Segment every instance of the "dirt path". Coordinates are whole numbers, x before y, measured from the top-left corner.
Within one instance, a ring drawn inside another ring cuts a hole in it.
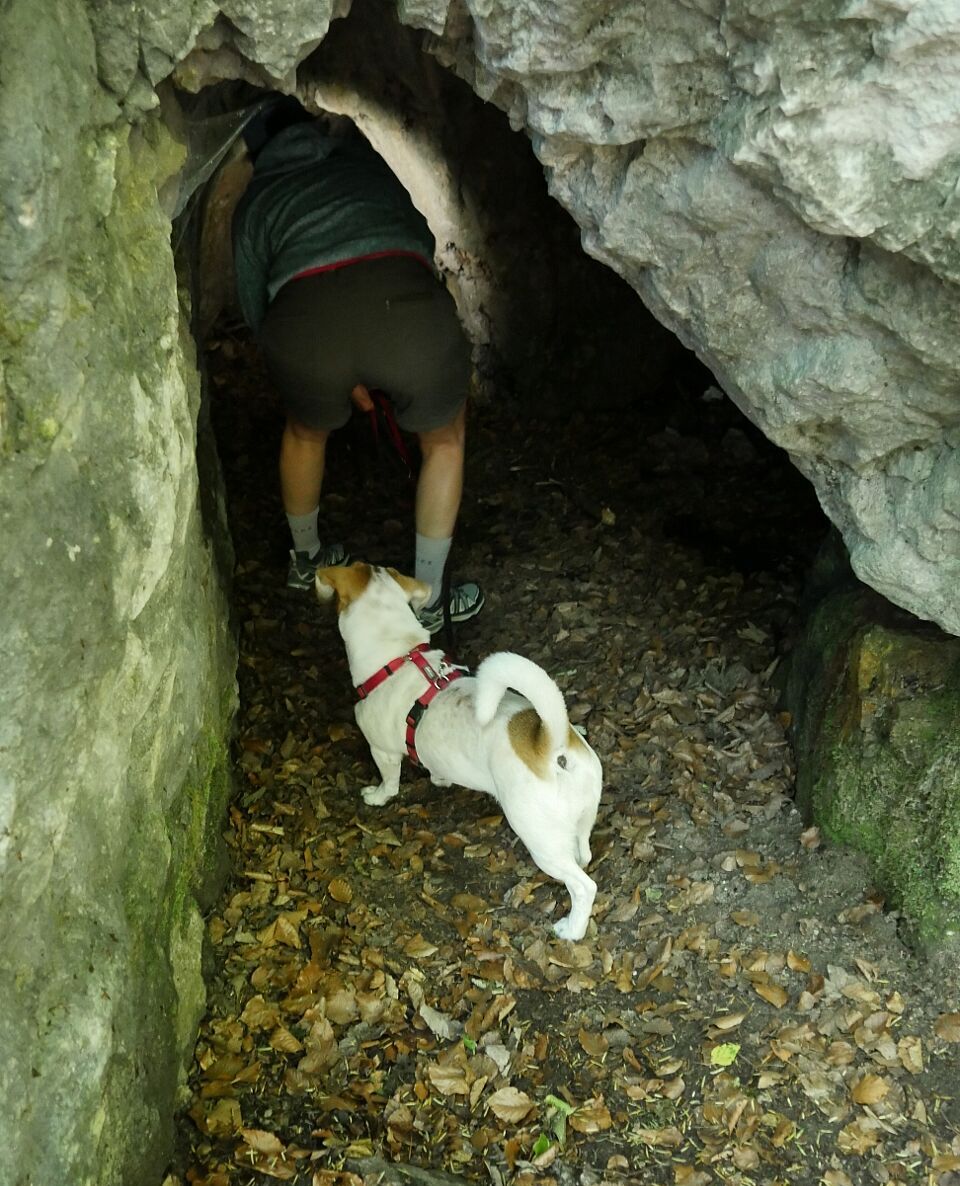
[[[538,873],[490,800],[405,772],[400,799],[369,809],[356,794],[374,769],[354,722],[350,682],[332,614],[283,588],[286,537],[274,490],[279,420],[260,390],[256,359],[228,340],[210,355],[237,556],[236,602],[241,642],[238,784],[228,832],[237,872],[210,921],[210,1008],[200,1035],[176,1181],[212,1186],[274,1181],[352,1186],[383,1180],[374,1156],[496,1183],[844,1183],[960,1182],[960,1018],[953,986],[908,958],[860,860],[821,844],[791,807],[792,759],[774,687],[793,624],[799,576],[824,525],[800,477],[723,402],[701,398],[702,382],[670,396],[670,413],[616,412],[531,424],[502,407],[472,417],[468,492],[454,564],[488,591],[485,612],[458,632],[457,657],[473,664],[493,649],[519,649],[554,673],[605,765],[605,793],[592,844],[599,895],[584,942],[554,941],[549,922],[567,910],[563,889]],[[348,432],[331,455],[324,514],[355,556],[409,570],[410,486],[386,458],[378,467]]]

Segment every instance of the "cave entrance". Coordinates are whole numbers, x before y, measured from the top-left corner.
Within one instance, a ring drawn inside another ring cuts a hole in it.
[[[788,541],[816,541],[826,526],[805,483],[787,461],[725,398],[707,369],[649,314],[639,297],[622,279],[581,251],[577,225],[551,197],[525,137],[511,130],[504,116],[443,71],[426,86],[387,85],[376,103],[340,83],[324,82],[324,65],[338,56],[326,43],[304,66],[298,94],[312,114],[348,114],[402,182],[426,218],[437,244],[437,260],[472,345],[475,383],[474,417],[504,404],[523,412],[516,428],[535,450],[541,424],[559,419],[577,424],[570,446],[579,454],[585,446],[582,424],[602,410],[614,420],[598,437],[595,474],[627,473],[668,534],[698,548],[704,556],[752,569],[790,556]],[[201,278],[195,301],[195,334],[214,354],[252,348],[238,311],[230,242],[230,219],[252,173],[239,131],[242,121],[262,107],[268,93],[245,82],[214,85],[188,100],[193,126],[213,125],[216,164],[193,224],[202,229],[197,246]],[[721,514],[714,478],[743,461],[761,458],[774,462],[779,472],[768,485],[807,519],[810,528],[800,533],[783,529],[774,515],[750,515],[746,495]],[[366,464],[362,427],[354,422],[331,446],[325,490],[333,498],[351,502],[349,473]],[[281,417],[267,377],[260,372],[254,402],[228,401],[218,408],[221,422],[260,411],[276,429]],[[642,473],[667,473],[678,467],[688,474],[680,502],[643,489]],[[603,490],[573,491],[568,482],[568,495],[596,516],[609,512]],[[278,556],[286,553],[282,520],[278,525]],[[231,129],[231,144],[224,152],[222,128]],[[230,385],[219,369],[214,383]],[[220,438],[224,450],[235,433]],[[411,106],[419,117],[411,128]]]
[[[594,833],[594,872],[600,886],[592,946],[551,955],[549,924],[568,909],[563,889],[536,870],[491,801],[456,787],[441,791],[405,768],[399,798],[380,810],[364,807],[358,790],[373,778],[372,760],[354,723],[350,679],[335,623],[308,594],[284,589],[288,541],[275,476],[283,415],[251,337],[240,324],[230,296],[226,233],[242,161],[227,161],[208,202],[200,308],[209,404],[224,471],[237,561],[234,592],[241,644],[237,792],[228,835],[237,873],[212,915],[210,1000],[191,1077],[192,1101],[181,1126],[182,1168],[211,1181],[229,1165],[269,1173],[281,1163],[335,1169],[371,1153],[469,1173],[544,1151],[535,1123],[515,1125],[497,1114],[498,1091],[569,1100],[601,1136],[564,1154],[599,1171],[625,1147],[601,1135],[626,1123],[629,1085],[615,1065],[578,1057],[593,1033],[617,1031],[628,1045],[652,1040],[642,1013],[621,1007],[635,967],[656,970],[657,902],[713,908],[697,898],[706,856],[747,832],[781,827],[794,773],[777,704],[776,671],[790,636],[801,573],[824,526],[809,486],[719,391],[709,372],[653,321],[632,289],[581,252],[575,225],[551,200],[527,144],[473,95],[458,100],[478,121],[466,158],[410,152],[380,130],[384,156],[406,164],[406,178],[458,176],[457,198],[474,222],[449,222],[445,258],[459,262],[457,297],[476,349],[480,385],[468,426],[467,490],[453,557],[456,574],[484,584],[488,605],[454,639],[457,657],[471,663],[504,646],[530,655],[553,674],[605,764],[605,795]],[[359,418],[331,440],[321,513],[353,555],[409,571],[412,553],[412,485],[400,469],[379,463],[364,420]],[[462,250],[464,225],[484,253]],[[526,179],[507,195],[504,176]]]

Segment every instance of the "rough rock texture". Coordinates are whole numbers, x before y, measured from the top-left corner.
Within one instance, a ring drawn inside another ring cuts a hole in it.
[[[879,884],[892,905],[902,909],[908,935],[926,949],[960,949],[960,641],[898,610],[851,578],[832,585],[818,603],[791,658],[786,700],[794,718],[793,738],[797,761],[797,801],[807,817],[816,821],[829,838],[867,853],[873,860]]]
[[[411,6],[408,17],[444,33],[435,51],[528,130],[556,194],[583,226],[585,248],[620,271],[656,314],[709,364],[728,393],[813,482],[826,512],[842,531],[857,575],[895,602],[957,634],[960,620],[955,590],[960,571],[960,407],[955,398],[960,349],[954,327],[958,311],[960,123],[957,119],[960,15],[951,2],[853,3],[843,6],[704,2],[620,6],[493,3],[471,5],[469,21],[445,4]]]
[[[133,131],[97,81],[94,39],[84,7],[74,0],[39,6],[17,0],[0,15],[0,167],[3,219],[0,229],[0,535],[3,539],[0,680],[0,991],[0,1181],[13,1184],[149,1182],[168,1154],[177,1084],[205,999],[200,967],[202,924],[198,903],[209,883],[228,785],[226,743],[234,701],[235,650],[210,532],[224,532],[211,472],[202,513],[198,496],[196,423],[199,398],[192,343],[182,324],[167,220],[158,205],[157,187],[182,164],[183,154],[152,117]]]

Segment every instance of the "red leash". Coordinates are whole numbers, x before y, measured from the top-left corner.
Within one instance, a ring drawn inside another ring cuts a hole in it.
[[[406,471],[408,478],[412,478],[414,469],[412,460],[394,415],[392,403],[387,395],[381,389],[371,389],[369,394],[374,406],[367,413],[375,441],[380,444],[380,424],[382,420],[390,444],[399,457]]]

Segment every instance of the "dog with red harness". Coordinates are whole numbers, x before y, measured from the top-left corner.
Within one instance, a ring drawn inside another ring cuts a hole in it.
[[[571,897],[571,911],[552,928],[559,937],[574,940],[585,935],[597,887],[584,870],[591,858],[589,838],[596,817],[602,786],[602,768],[596,753],[570,724],[561,691],[542,668],[513,652],[498,652],[484,659],[473,676],[434,647],[415,613],[430,595],[430,586],[390,569],[359,563],[319,569],[315,585],[320,601],[337,601],[338,621],[357,695],[356,720],[368,743],[382,781],[361,790],[366,803],[379,807],[398,795],[401,765],[405,756],[426,769],[436,786],[456,784],[491,794],[541,870],[565,884]]]

